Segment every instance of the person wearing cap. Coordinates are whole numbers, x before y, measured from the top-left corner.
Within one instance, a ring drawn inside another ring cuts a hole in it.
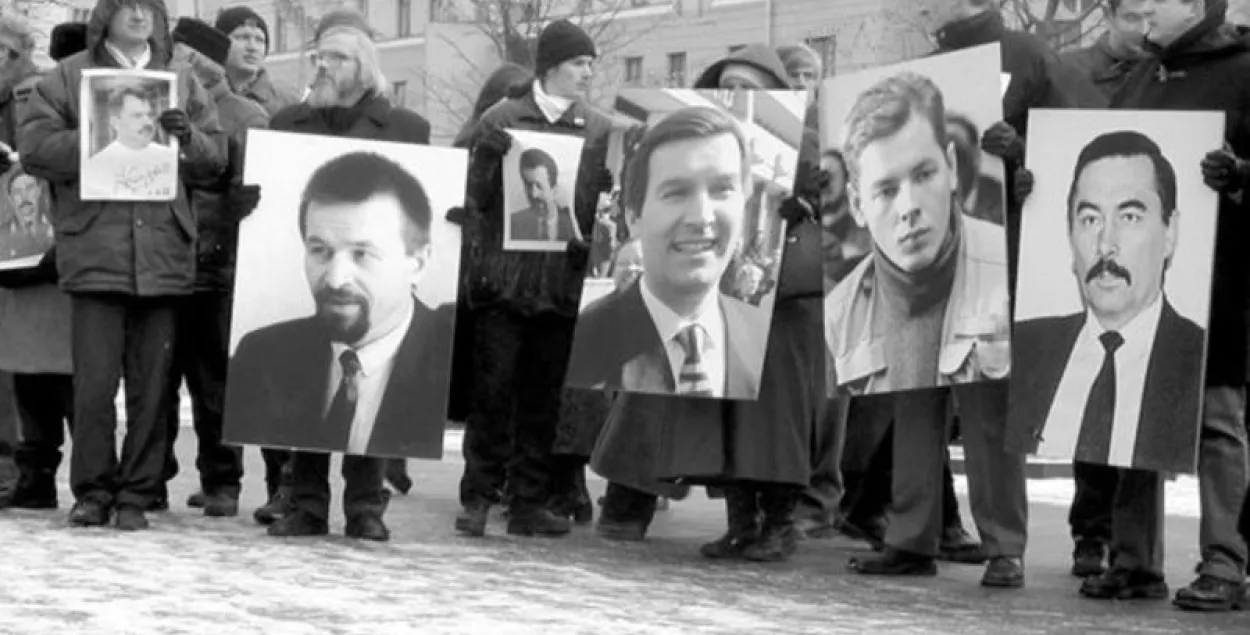
[[[501,247],[504,195],[499,167],[512,142],[505,128],[578,136],[584,139],[579,171],[574,178],[574,214],[583,236],[590,235],[600,193],[612,190],[613,178],[604,166],[611,122],[585,104],[598,53],[594,42],[582,29],[565,19],[548,24],[538,38],[534,80],[483,114],[471,137],[471,160],[468,195],[478,219],[470,224],[482,249],[465,265],[478,271],[469,290],[469,304],[474,312],[474,392],[464,440],[465,469],[460,485],[461,512],[455,520],[456,531],[472,536],[484,536],[489,509],[506,480],[510,503],[508,534],[560,536],[570,532],[569,518],[553,513],[546,505],[555,483],[576,480],[567,470],[584,468],[584,462],[553,469],[551,458],[561,407],[561,391],[589,253],[589,243],[570,240],[568,252],[504,252]]]
[[[149,527],[145,513],[159,502],[164,484],[162,474],[167,431],[162,407],[168,402],[178,299],[191,293],[194,283],[195,223],[186,194],[186,188],[216,180],[226,166],[226,140],[212,103],[187,69],[171,68],[172,47],[165,4],[157,0],[99,0],[88,19],[87,49],[63,60],[39,82],[22,109],[17,146],[25,171],[50,183],[56,239],[56,262],[61,288],[70,294],[72,304],[71,345],[74,368],[74,416],[70,485],[76,499],[68,521],[74,526],[103,526],[115,518],[117,529],[134,530]],[[80,201],[79,147],[80,105],[77,97],[84,69],[171,70],[175,75],[177,102],[158,117],[158,124],[180,143],[178,182],[173,201]],[[115,399],[124,373],[128,417],[121,461],[117,459]]]
[[[819,55],[810,47],[804,44],[778,46],[776,52],[785,67],[792,88],[796,89],[811,90],[815,89],[823,76],[823,65]]]
[[[0,440],[0,507],[56,507],[55,471],[60,462],[59,443],[46,452],[38,441],[45,429],[61,432],[68,402],[70,377],[68,298],[55,287],[55,274],[45,267],[0,271],[0,394]],[[31,89],[39,76],[31,56],[35,48],[34,33],[28,21],[15,14],[0,15],[0,47],[5,54],[0,60],[0,173],[9,172],[17,158],[14,153],[17,118]],[[0,227],[10,220],[0,213]]]
[[[241,186],[243,146],[247,129],[266,127],[268,116],[262,105],[231,92],[223,68],[231,51],[231,39],[210,25],[194,18],[180,18],[173,31],[174,46],[173,65],[188,68],[208,93],[217,110],[219,123],[228,136],[228,165],[217,183],[194,188],[189,193],[197,227],[197,263],[194,293],[179,306],[174,369],[170,376],[172,397],[166,415],[168,434],[165,480],[169,482],[179,472],[174,447],[180,424],[177,390],[185,378],[193,404],[193,421],[198,443],[196,465],[200,473],[201,488],[188,499],[189,507],[202,508],[206,517],[236,516],[242,473],[242,449],[222,444],[224,399],[235,259],[239,221],[254,209],[259,186]]]
[[[270,128],[276,131],[426,145],[430,137],[430,124],[425,118],[410,110],[392,104],[387,97],[389,83],[381,67],[378,50],[361,16],[345,19],[342,10],[324,16],[316,28],[311,57],[317,71],[307,100],[284,109],[271,119]],[[270,536],[318,536],[328,534],[329,489],[326,481],[330,457],[328,453],[296,451],[291,453],[289,468],[289,500],[281,501],[284,511],[267,529]],[[382,519],[391,495],[383,484],[388,460],[362,455],[351,455],[343,457],[344,487],[343,501],[348,537],[378,541],[389,540],[390,532]]]
[[[283,109],[300,101],[299,96],[293,89],[275,82],[264,67],[265,60],[270,51],[269,24],[249,6],[235,6],[223,9],[218,13],[214,26],[219,31],[227,36],[231,42],[228,58],[224,64],[229,88],[238,94],[259,104],[272,116]]]

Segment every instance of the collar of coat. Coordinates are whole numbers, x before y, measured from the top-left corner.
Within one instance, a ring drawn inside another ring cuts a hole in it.
[[[946,24],[937,31],[936,35],[939,46],[943,50],[958,50],[1000,41],[1006,28],[999,10],[989,9],[971,17],[955,20]]]
[[[389,115],[393,108],[387,98],[374,91],[367,95],[358,103],[357,108],[361,109],[362,116],[380,127],[386,125]],[[305,122],[315,118],[314,109],[305,102],[300,104],[301,108],[293,117],[294,122]]]

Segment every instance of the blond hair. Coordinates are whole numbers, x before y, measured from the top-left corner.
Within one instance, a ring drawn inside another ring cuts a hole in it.
[[[358,79],[363,87],[376,93],[383,94],[389,90],[389,82],[382,69],[380,59],[374,42],[369,34],[354,26],[336,25],[325,30],[318,40],[323,40],[328,37],[339,34],[349,36],[353,43],[358,64]]]

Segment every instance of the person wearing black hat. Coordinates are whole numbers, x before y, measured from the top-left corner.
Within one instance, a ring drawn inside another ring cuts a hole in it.
[[[218,13],[214,27],[229,38],[231,45],[227,60],[221,65],[225,68],[230,87],[234,92],[259,104],[272,116],[283,109],[298,102],[300,96],[292,89],[274,82],[264,67],[265,60],[270,51],[270,41],[268,24],[261,16],[248,6],[236,6],[223,9]]]
[[[242,457],[240,448],[222,444],[224,399],[238,222],[255,208],[259,186],[242,186],[242,147],[247,129],[266,127],[268,116],[261,106],[230,91],[223,68],[231,49],[231,39],[207,23],[193,18],[180,18],[174,29],[174,65],[189,69],[208,93],[217,110],[219,123],[229,138],[228,168],[217,182],[190,189],[191,204],[197,224],[197,266],[194,293],[179,306],[174,369],[170,376],[172,397],[167,412],[168,437],[165,478],[168,483],[179,472],[174,447],[180,424],[177,390],[185,377],[193,404],[193,422],[198,441],[196,465],[200,473],[201,489],[188,500],[188,506],[203,508],[205,516],[236,516],[242,475]]]
[[[534,81],[485,112],[471,136],[471,161],[468,193],[480,221],[467,224],[480,234],[469,238],[478,249],[464,266],[476,268],[467,303],[475,313],[473,398],[464,440],[465,469],[460,486],[461,512],[454,521],[457,531],[473,536],[484,535],[489,509],[506,480],[511,505],[507,531],[516,535],[564,535],[570,530],[569,517],[552,513],[547,504],[556,480],[569,483],[584,466],[584,457],[552,466],[552,449],[560,414],[561,391],[589,253],[589,244],[570,240],[568,253],[508,252],[501,250],[504,197],[499,167],[512,142],[505,127],[577,136],[584,139],[579,172],[574,178],[574,213],[582,235],[590,235],[600,193],[612,190],[613,178],[604,166],[611,123],[584,103],[597,55],[596,45],[583,30],[567,20],[556,20],[543,29],[538,40]]]

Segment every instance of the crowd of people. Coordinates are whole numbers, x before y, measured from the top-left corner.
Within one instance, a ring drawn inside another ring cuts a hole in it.
[[[464,235],[449,419],[465,423],[459,512],[449,530],[482,537],[493,506],[505,506],[509,535],[560,536],[585,523],[607,540],[644,541],[656,511],[700,486],[726,503],[726,532],[699,549],[705,558],[780,561],[792,557],[802,540],[840,533],[871,543],[880,553],[847,563],[857,575],[935,576],[939,560],[985,564],[984,587],[1024,587],[1028,518],[1025,456],[1004,444],[1007,397],[1003,381],[829,400],[824,315],[828,285],[879,254],[855,217],[864,148],[901,133],[870,112],[852,118],[854,143],[821,152],[815,140],[815,88],[829,70],[806,45],[746,46],[705,69],[693,89],[812,90],[812,111],[793,189],[779,205],[787,236],[776,280],[765,279],[775,254],[747,253],[724,286],[743,297],[776,293],[757,401],[710,401],[704,376],[678,396],[576,390],[564,386],[583,281],[589,269],[626,294],[646,275],[636,231],[661,231],[652,165],[703,190],[718,186],[696,168],[711,147],[743,172],[731,192],[749,191],[750,147],[731,117],[686,111],[624,135],[632,168],[615,173],[605,164],[613,122],[586,99],[599,51],[591,36],[569,21],[555,20],[539,36],[533,70],[505,64],[489,77],[454,145],[470,151],[465,203],[446,212]],[[223,9],[212,24],[184,17],[171,27],[163,0],[98,0],[87,23],[60,24],[51,35],[52,69],[36,68],[32,27],[11,13],[0,17],[0,138],[13,152],[0,153],[0,172],[17,165],[50,187],[56,245],[37,267],[0,273],[0,423],[15,409],[18,433],[0,436],[0,506],[43,511],[59,507],[57,477],[68,429],[72,526],[143,530],[151,512],[170,509],[167,485],[179,470],[172,448],[179,429],[179,387],[185,381],[192,403],[200,490],[185,503],[210,517],[237,516],[245,450],[222,442],[238,226],[266,194],[241,178],[249,128],[429,145],[431,124],[419,114],[391,101],[372,31],[360,13],[336,10],[320,20],[311,43],[314,80],[301,94],[272,82],[264,67],[271,35],[264,19],[246,6]],[[1012,84],[1003,97],[1003,120],[983,132],[954,113],[934,121],[922,98],[903,90],[879,97],[935,139],[949,137],[959,158],[959,203],[968,223],[1006,223],[1013,285],[1022,202],[1031,194],[1032,176],[1023,164],[1030,108],[1189,109],[1227,112],[1227,145],[1212,149],[1201,166],[1206,184],[1219,193],[1219,224],[1198,471],[1202,505],[1198,577],[1173,595],[1178,608],[1221,612],[1245,606],[1248,533],[1245,403],[1250,262],[1240,244],[1250,202],[1250,31],[1225,22],[1225,0],[1107,0],[1105,33],[1089,48],[1058,55],[1036,36],[1010,29],[990,0],[936,0],[924,3],[941,53],[997,42]],[[169,69],[179,77],[178,101],[155,121],[181,143],[179,192],[173,202],[98,202],[79,199],[78,87],[85,69]],[[1072,569],[1082,595],[1094,599],[1160,599],[1170,595],[1162,570],[1162,474],[1077,462],[1071,511]],[[579,226],[565,253],[504,251],[501,161],[513,142],[505,128],[580,136],[584,141],[572,212]],[[264,448],[266,504],[253,513],[271,536],[319,536],[329,532],[329,454]],[[402,460],[350,454],[343,458],[345,534],[358,539],[388,540],[384,514],[393,494],[414,487]],[[965,530],[954,491],[947,446],[958,438],[966,453],[971,508],[980,541]],[[1005,161],[1006,184],[971,170],[982,150]],[[124,378],[126,433],[118,456],[114,401]],[[588,467],[609,481],[603,498],[592,501],[584,479]],[[1006,193],[1005,215],[991,203]]]

